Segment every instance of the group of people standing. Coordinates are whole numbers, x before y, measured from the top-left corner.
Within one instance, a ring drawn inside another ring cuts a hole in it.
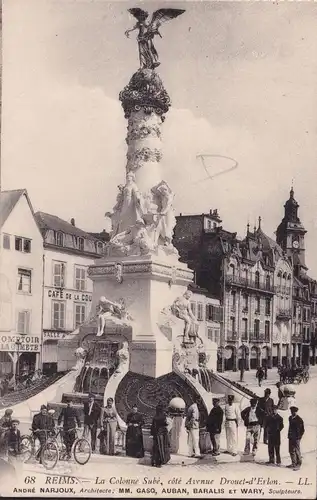
[[[227,445],[227,452],[233,456],[237,456],[238,436],[238,429],[240,421],[242,420],[246,429],[246,433],[244,455],[250,455],[255,456],[257,452],[261,433],[263,429],[263,443],[268,445],[268,453],[269,459],[267,463],[272,464],[281,465],[280,447],[281,443],[281,432],[284,427],[283,419],[278,412],[278,405],[276,405],[271,397],[271,391],[268,387],[264,392],[264,396],[259,398],[251,398],[250,405],[241,412],[238,406],[234,401],[234,395],[228,395],[228,400],[223,410],[219,404],[219,399],[213,399],[213,408],[208,416],[207,425],[212,445],[212,455],[220,455],[219,444],[223,421],[225,418],[225,426]],[[303,419],[298,415],[298,407],[294,405],[290,407],[290,412],[288,434],[289,451],[291,463],[288,467],[294,470],[299,470],[302,464],[302,460],[300,448],[300,443],[305,431]]]

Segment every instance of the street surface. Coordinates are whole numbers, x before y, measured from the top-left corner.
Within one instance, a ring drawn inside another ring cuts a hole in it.
[[[47,471],[37,463],[23,464],[19,478],[27,476],[32,477],[36,476],[36,486],[53,487],[48,481],[58,481],[52,477],[60,477],[59,481],[65,481],[64,476],[74,476],[78,482],[76,489],[77,494],[82,487],[81,495],[119,496],[125,494],[144,496],[167,496],[171,494],[203,496],[216,496],[225,488],[224,493],[238,497],[243,493],[239,487],[226,483],[226,481],[250,481],[243,486],[251,489],[249,495],[256,497],[264,495],[264,488],[289,488],[292,493],[281,494],[283,498],[298,496],[309,498],[315,498],[316,464],[316,431],[317,397],[316,393],[317,367],[311,367],[309,383],[297,385],[296,399],[299,410],[298,414],[303,418],[306,430],[301,445],[303,460],[303,465],[300,471],[294,471],[286,466],[290,464],[287,435],[289,411],[279,411],[280,415],[284,418],[284,426],[281,449],[282,466],[278,467],[264,464],[268,461],[267,446],[262,443],[263,435],[255,461],[246,460],[243,454],[245,435],[245,429],[242,423],[238,431],[239,453],[236,458],[222,452],[217,459],[208,454],[200,460],[177,456],[172,457],[171,462],[160,469],[151,467],[149,457],[140,460],[122,456],[111,457],[93,454],[88,464],[81,466],[72,462],[59,462],[53,471]],[[277,401],[277,390],[275,386],[278,377],[276,368],[268,371],[268,380],[264,381],[261,388],[257,386],[254,371],[245,373],[245,385],[261,396],[267,386],[271,388],[273,400]],[[227,372],[223,375],[233,380],[239,381],[240,372]],[[138,485],[122,484],[128,478],[138,478]],[[226,450],[225,431],[221,436],[221,449]],[[208,480],[212,483],[197,486],[199,479]],[[72,485],[60,483],[57,487],[62,487],[66,490]],[[144,477],[149,481],[154,478],[155,484],[144,484]],[[19,488],[31,487],[35,485],[23,484],[19,482]],[[183,487],[184,491],[171,491]],[[65,490],[65,495],[73,492]],[[279,498],[278,493],[274,493],[275,498]],[[203,491],[204,487],[211,491]],[[302,488],[297,493],[296,488]],[[97,487],[103,491],[96,491]],[[126,492],[120,488],[127,488]],[[165,488],[160,484],[161,480]]]

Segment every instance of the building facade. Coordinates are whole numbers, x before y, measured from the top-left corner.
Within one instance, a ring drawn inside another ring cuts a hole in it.
[[[26,190],[0,191],[0,332],[0,368],[2,375],[7,375],[15,378],[33,371],[40,367],[40,356],[42,344],[42,297],[43,275],[43,242],[40,230],[35,219],[33,209]]]
[[[43,341],[42,364],[44,373],[53,373],[57,371],[58,352],[57,347],[58,341],[77,328],[88,319],[91,308],[93,287],[87,273],[89,265],[104,253],[105,242],[83,231],[75,226],[75,221],[67,222],[55,216],[38,211],[35,216],[42,233],[44,244],[43,325]]]
[[[255,369],[260,365],[271,367],[281,362],[282,358],[290,357],[291,327],[291,306],[292,268],[286,255],[280,246],[262,231],[260,217],[258,227],[251,231],[248,225],[245,239],[238,239],[236,234],[223,230],[217,210],[211,210],[209,214],[193,215],[180,215],[177,219],[174,237],[174,243],[180,254],[182,260],[195,270],[196,283],[218,299],[223,310],[219,347],[219,354],[221,370]]]

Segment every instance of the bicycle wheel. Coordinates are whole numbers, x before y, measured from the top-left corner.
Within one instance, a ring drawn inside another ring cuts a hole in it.
[[[47,441],[43,446],[41,453],[41,459],[42,463],[46,469],[53,469],[56,465],[58,461],[59,457],[59,451],[58,446],[56,442],[52,440],[53,441]]]
[[[75,460],[78,464],[82,465],[86,464],[89,460],[92,452],[90,444],[88,440],[84,438],[77,438],[73,446],[73,452]]]
[[[21,435],[21,450],[20,455],[23,462],[25,462],[30,459],[35,452],[34,443],[31,437],[27,435],[23,435],[22,437]]]

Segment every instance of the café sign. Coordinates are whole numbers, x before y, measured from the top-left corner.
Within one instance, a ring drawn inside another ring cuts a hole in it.
[[[26,335],[27,336],[15,335],[0,335],[0,351],[21,352],[38,352],[40,349],[40,342],[39,337]]]
[[[57,331],[43,331],[43,334],[44,340],[51,339],[49,340],[54,339],[59,340],[57,339],[62,339],[71,332]]]
[[[49,289],[48,292],[48,297],[51,298],[66,300],[72,300],[86,302],[91,302],[92,300],[92,295],[87,293],[79,292],[73,293],[75,292],[66,292],[65,290],[61,289]]]

